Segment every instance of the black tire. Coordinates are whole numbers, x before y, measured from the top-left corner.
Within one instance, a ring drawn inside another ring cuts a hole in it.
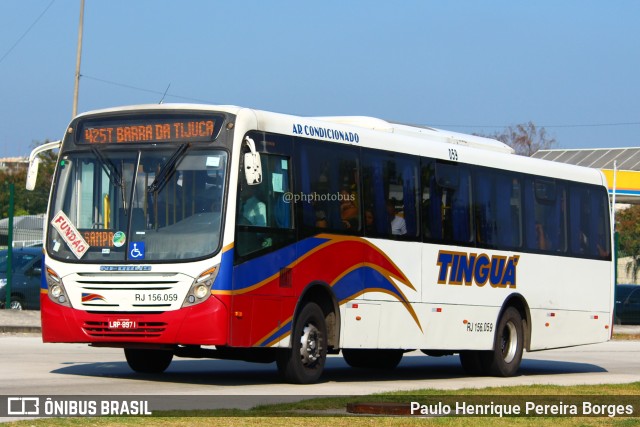
[[[401,360],[404,354],[403,350],[389,349],[343,349],[342,354],[347,364],[354,368],[385,370],[391,370],[397,367]]]
[[[323,372],[327,353],[327,329],[324,314],[320,307],[314,303],[306,303],[295,320],[291,337],[291,348],[282,350],[278,355],[276,360],[279,372],[286,382],[297,384],[307,384],[317,382]]]
[[[482,352],[481,360],[485,371],[489,374],[494,376],[507,377],[514,376],[519,369],[522,357],[524,345],[524,339],[523,322],[522,317],[519,311],[513,307],[508,307],[499,320],[496,332],[493,351],[487,352]]]
[[[142,349],[137,349],[125,348],[124,351],[127,362],[130,368],[135,372],[149,374],[156,374],[164,372],[170,364],[173,358],[173,352],[164,350]]]

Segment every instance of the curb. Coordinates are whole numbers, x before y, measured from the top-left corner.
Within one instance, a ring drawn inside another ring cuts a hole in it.
[[[37,326],[0,326],[0,333],[34,333],[41,334],[41,327]]]
[[[366,415],[399,416],[407,416],[412,415],[411,412],[410,404],[385,402],[377,402],[373,403],[348,403],[345,411],[349,414]]]
[[[42,330],[41,325],[41,314],[39,310],[14,310],[2,309],[0,312],[0,333],[34,333],[41,334]]]

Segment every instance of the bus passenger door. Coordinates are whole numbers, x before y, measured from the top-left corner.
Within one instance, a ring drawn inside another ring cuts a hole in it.
[[[290,319],[287,318],[288,307],[293,306],[292,267],[295,260],[295,236],[293,205],[287,196],[291,191],[291,158],[289,152],[291,148],[290,138],[255,132],[247,134],[254,141],[262,162],[262,182],[251,186],[245,180],[243,160],[241,155],[236,214],[232,308],[231,345],[246,347],[251,346],[268,347],[276,345],[282,336],[287,336]]]

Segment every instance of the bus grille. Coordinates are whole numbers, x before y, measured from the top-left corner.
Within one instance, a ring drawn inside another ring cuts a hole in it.
[[[149,338],[154,337],[158,337],[165,331],[167,323],[163,322],[138,322],[136,329],[119,329],[109,328],[108,322],[98,321],[85,321],[83,328],[88,335],[95,337],[144,337]]]
[[[172,311],[180,309],[188,291],[193,282],[193,278],[184,274],[167,272],[151,273],[146,272],[138,274],[126,273],[73,273],[64,277],[63,282],[68,294],[71,304],[76,308],[90,312],[99,312],[104,313],[113,312],[146,313],[162,311]]]

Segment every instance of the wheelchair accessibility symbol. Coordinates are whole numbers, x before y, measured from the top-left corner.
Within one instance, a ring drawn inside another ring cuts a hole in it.
[[[144,259],[145,257],[145,242],[130,242],[129,245],[129,258],[132,259]]]

